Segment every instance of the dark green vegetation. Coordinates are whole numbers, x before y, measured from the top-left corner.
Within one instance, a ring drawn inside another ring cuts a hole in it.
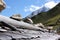
[[[37,15],[31,18],[34,22],[35,23],[42,23],[47,26],[56,26],[60,25],[60,3],[53,8],[47,12],[44,12],[40,13]]]

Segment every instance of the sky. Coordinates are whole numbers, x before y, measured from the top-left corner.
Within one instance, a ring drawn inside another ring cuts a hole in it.
[[[1,15],[8,16],[9,17],[13,15],[14,14],[20,14],[22,17],[23,18],[27,16],[32,13],[32,12],[37,10],[41,8],[43,6],[50,7],[48,8],[53,8],[56,4],[60,2],[60,0],[4,0],[6,5],[6,9],[4,9],[1,13]]]

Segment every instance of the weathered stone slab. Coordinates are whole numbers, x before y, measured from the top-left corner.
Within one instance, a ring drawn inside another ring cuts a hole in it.
[[[4,32],[0,32],[0,39],[3,40],[54,40],[60,38],[60,35],[59,35],[52,33],[44,32],[46,33],[39,31],[35,31],[31,30],[19,29],[23,32],[21,33],[20,33],[17,31],[10,31]]]

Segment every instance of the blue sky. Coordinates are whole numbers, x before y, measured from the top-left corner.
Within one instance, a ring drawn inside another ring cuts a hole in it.
[[[39,9],[40,8],[45,5],[47,7],[51,8],[55,6],[56,4],[60,2],[60,0],[4,0],[6,4],[6,9],[4,9],[1,13],[1,15],[8,16],[9,17],[13,15],[14,14],[21,14],[22,17],[25,17],[30,14],[34,11]],[[49,5],[50,5],[50,6],[49,7]]]

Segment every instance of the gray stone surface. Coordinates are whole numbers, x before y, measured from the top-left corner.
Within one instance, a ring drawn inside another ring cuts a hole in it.
[[[59,35],[52,33],[44,32],[38,31],[28,30],[24,29],[19,29],[23,32],[21,33],[17,32],[19,31],[12,31],[0,32],[0,39],[3,40],[55,40],[59,38],[60,38],[60,35]]]

